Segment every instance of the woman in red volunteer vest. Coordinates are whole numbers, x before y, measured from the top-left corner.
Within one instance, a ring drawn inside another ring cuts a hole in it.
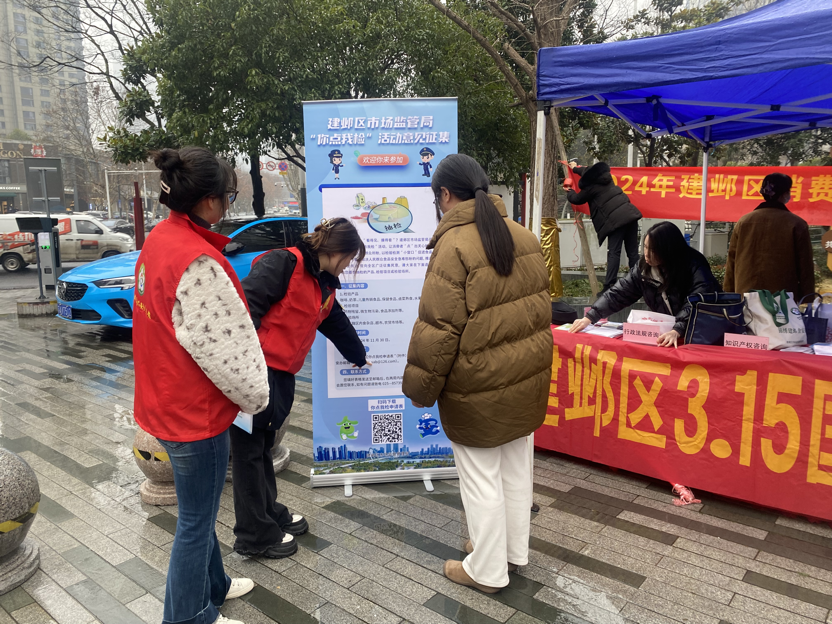
[[[347,360],[360,367],[367,365],[364,346],[343,310],[335,299],[335,291],[340,288],[339,276],[355,257],[359,265],[365,254],[364,244],[355,228],[347,219],[339,218],[324,221],[296,247],[268,252],[255,259],[250,274],[243,280],[242,285],[269,370],[270,398],[268,408],[254,415],[251,435],[236,426],[231,429],[233,488],[236,520],[234,549],[241,554],[274,558],[289,557],[298,550],[294,537],[306,532],[309,523],[300,515],[291,513],[278,501],[271,451],[276,431],[284,422],[293,404],[296,374],[301,368],[318,331],[328,338]]]
[[[259,412],[269,403],[266,365],[238,278],[220,251],[230,240],[209,230],[210,226],[220,220],[236,197],[234,169],[206,149],[189,147],[181,150],[165,149],[154,154],[154,162],[161,171],[160,201],[171,210],[169,218],[158,225],[148,237],[137,262],[134,308],[135,418],[140,427],[157,438],[167,452],[173,468],[179,510],[176,533],[170,557],[164,605],[163,624],[243,624],[220,615],[218,609],[226,599],[239,597],[254,588],[250,579],[230,579],[225,573],[215,527],[229,456],[229,428],[239,411]]]

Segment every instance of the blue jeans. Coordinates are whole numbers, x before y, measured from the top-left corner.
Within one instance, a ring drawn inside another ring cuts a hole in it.
[[[218,609],[223,603],[232,581],[225,573],[215,527],[229,459],[229,435],[226,431],[215,437],[193,442],[174,442],[158,440],[168,453],[173,469],[179,512],[176,532],[171,553],[167,577],[163,624],[213,624],[219,617]]]

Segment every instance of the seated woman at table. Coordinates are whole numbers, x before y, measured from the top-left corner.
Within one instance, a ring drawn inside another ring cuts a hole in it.
[[[628,274],[600,296],[583,318],[574,322],[569,332],[575,333],[581,331],[591,324],[622,310],[633,304],[642,297],[651,311],[676,316],[676,323],[672,330],[661,335],[656,344],[664,347],[677,346],[680,337],[684,335],[691,309],[687,296],[700,293],[721,292],[720,285],[714,277],[706,259],[702,254],[688,245],[680,230],[671,222],[663,221],[650,228],[644,238],[643,248],[644,254]]]

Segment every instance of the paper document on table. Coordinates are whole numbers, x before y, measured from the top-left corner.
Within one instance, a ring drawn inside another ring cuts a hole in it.
[[[603,326],[603,327],[594,326],[590,326],[584,332],[593,335],[601,336],[611,338],[615,338],[619,337],[623,335],[623,330],[612,327]]]
[[[812,347],[815,355],[832,356],[832,343],[815,343]]]
[[[578,333],[584,333],[611,338],[616,338],[623,335],[623,331],[614,327],[590,325]],[[569,331],[572,326],[571,322],[568,324],[561,325],[555,328],[557,330]]]

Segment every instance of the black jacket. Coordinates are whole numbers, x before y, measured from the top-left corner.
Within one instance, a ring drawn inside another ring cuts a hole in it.
[[[567,199],[574,205],[589,204],[591,218],[599,240],[600,245],[612,231],[642,218],[640,211],[631,203],[628,197],[613,181],[609,166],[605,163],[600,162],[588,168],[584,167],[576,167],[572,170],[580,176],[579,185],[581,190],[578,194],[572,190],[567,191]]]
[[[666,293],[670,307],[666,304],[660,290],[661,284],[650,277],[642,274],[643,259],[596,301],[586,315],[591,321],[596,322],[628,307],[643,297],[645,302],[651,311],[676,316],[676,323],[673,329],[683,337],[692,308],[686,298],[692,294],[722,292],[721,287],[713,275],[706,259],[701,253],[691,248],[687,248],[691,278],[689,291],[683,294],[670,287]]]
[[[254,264],[248,276],[241,282],[255,328],[259,329],[261,321],[271,307],[285,297],[298,259],[294,254],[283,249],[270,252]],[[340,304],[336,300],[330,313],[317,329],[330,341],[348,361],[361,366],[366,364],[366,352],[360,339]],[[254,416],[253,426],[265,429],[279,429],[292,407],[295,387],[295,376],[288,372],[269,368],[270,404],[264,411]],[[341,287],[338,278],[320,269],[317,258],[302,241],[297,246],[303,257],[305,270],[319,280],[323,304],[330,291]]]

